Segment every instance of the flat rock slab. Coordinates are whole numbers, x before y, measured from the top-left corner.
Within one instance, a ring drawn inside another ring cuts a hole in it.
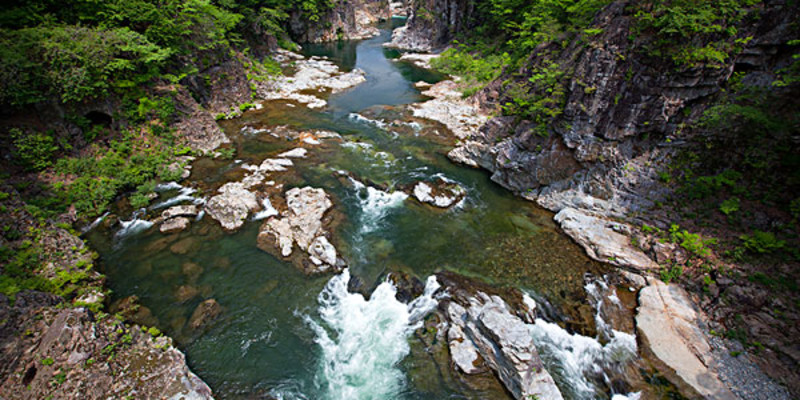
[[[163,211],[161,215],[164,219],[168,219],[178,217],[194,217],[198,215],[199,211],[197,205],[178,205],[169,208]]]
[[[434,85],[422,94],[434,99],[421,103],[410,105],[414,117],[424,118],[440,122],[446,126],[458,139],[466,139],[476,132],[489,118],[481,112],[475,104],[463,99],[456,83],[452,81],[442,81]]]
[[[706,399],[732,400],[737,398],[720,380],[716,373],[709,368],[714,362],[709,344],[705,336],[698,326],[699,317],[683,289],[675,285],[668,285],[653,279],[648,286],[642,289],[639,294],[639,306],[637,310],[636,322],[639,333],[656,357],[674,371],[678,378]],[[694,397],[694,393],[687,393],[687,397]]]
[[[161,233],[169,233],[178,232],[184,230],[189,227],[190,223],[189,219],[185,217],[176,217],[167,220],[161,224],[159,229]]]
[[[588,256],[598,261],[609,263],[616,266],[638,270],[657,270],[659,266],[640,250],[632,245],[628,236],[619,232],[630,232],[631,228],[625,224],[607,220],[590,215],[583,211],[571,208],[564,208],[555,215],[554,219],[561,227],[567,235],[584,248]]]

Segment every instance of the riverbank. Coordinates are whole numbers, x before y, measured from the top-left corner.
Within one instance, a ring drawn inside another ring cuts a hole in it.
[[[493,181],[554,212],[560,227],[595,260],[617,267],[640,291],[640,315],[653,307],[667,314],[670,303],[689,304],[687,321],[671,321],[678,333],[661,339],[692,354],[683,360],[657,354],[677,384],[690,383],[685,395],[729,396],[725,389],[711,389],[692,381],[709,369],[749,375],[751,370],[762,369],[757,387],[773,387],[770,396],[789,397],[772,379],[797,392],[792,334],[798,315],[793,304],[797,298],[796,258],[791,251],[779,250],[796,238],[796,218],[784,210],[778,213],[774,203],[788,204],[790,197],[749,200],[769,207],[769,212],[758,206],[745,209],[740,199],[745,187],[782,191],[782,185],[767,189],[763,181],[772,179],[738,169],[718,159],[735,141],[752,153],[762,152],[776,140],[791,147],[784,131],[743,144],[732,125],[708,125],[709,107],[739,121],[729,97],[718,104],[717,90],[724,90],[726,78],[716,69],[692,68],[655,76],[635,44],[649,40],[645,37],[633,43],[622,32],[637,22],[623,14],[625,6],[617,3],[605,7],[590,27],[599,33],[594,38],[578,37],[561,49],[550,48],[527,60],[519,70],[507,71],[473,96],[459,100],[458,91],[475,90],[470,86],[451,83],[451,103],[429,102],[441,110],[458,109],[472,103],[472,115],[483,113],[496,115],[478,129],[463,125],[459,146],[447,155],[454,161],[491,171]],[[396,33],[393,45],[418,51],[430,50],[437,33],[464,29],[473,10],[463,6],[447,21],[412,18],[408,28]],[[554,92],[564,97],[556,117],[542,134],[540,122],[505,113],[516,103],[529,104]],[[780,44],[767,37],[754,40],[746,53],[760,59],[761,65],[776,66],[767,73],[774,81],[790,52],[765,54],[764,49]],[[735,376],[717,377],[716,388],[727,386],[741,398],[758,398],[762,395],[739,385]],[[753,11],[769,17],[764,29],[780,31],[786,23],[770,7]],[[525,80],[556,79],[540,93],[533,84],[527,97],[512,85],[526,86]],[[643,336],[667,333],[661,324],[649,330],[643,316],[638,328]],[[755,59],[730,57],[731,70],[748,65]],[[669,95],[651,104],[658,96],[641,95],[656,86]],[[788,90],[773,87],[771,101],[781,103]],[[701,335],[684,342],[679,332],[690,327]],[[455,121],[444,111],[432,117],[447,124]],[[755,241],[774,243],[775,248],[757,251]],[[769,281],[774,275],[786,280],[785,288]],[[763,118],[779,121],[787,117],[779,112]],[[721,181],[730,176],[726,183],[703,186],[703,182]],[[440,2],[429,2],[427,10],[440,8]],[[744,87],[742,97],[758,89]],[[704,365],[692,373],[690,364]],[[793,179],[783,174],[777,181]],[[557,64],[561,72],[548,68]]]

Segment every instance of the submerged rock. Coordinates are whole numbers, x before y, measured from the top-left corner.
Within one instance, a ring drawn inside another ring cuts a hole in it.
[[[213,299],[208,299],[199,304],[195,309],[188,322],[190,329],[197,330],[206,326],[220,315],[223,310],[217,301]]]
[[[565,233],[582,246],[590,257],[598,261],[605,262],[621,267],[630,268],[641,271],[658,269],[658,265],[640,250],[632,245],[629,238],[625,233],[630,232],[631,228],[625,224],[611,221],[590,215],[584,211],[566,207],[555,215],[554,220],[560,224]]]
[[[642,340],[648,346],[655,356],[670,369],[664,372],[669,376],[674,375],[702,397],[708,399],[730,400],[738,398],[722,383],[714,369],[715,360],[708,341],[699,326],[700,317],[693,307],[685,291],[677,285],[669,285],[651,278],[650,285],[642,289],[639,294],[639,306],[637,310],[636,324]],[[689,397],[694,397],[694,393],[683,393]]]

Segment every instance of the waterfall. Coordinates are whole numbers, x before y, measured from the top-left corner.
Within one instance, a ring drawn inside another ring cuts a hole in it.
[[[422,319],[438,304],[433,294],[440,287],[434,276],[428,278],[424,294],[408,304],[401,303],[395,298],[396,288],[388,281],[381,283],[367,300],[361,294],[348,292],[347,287],[351,276],[346,268],[341,274],[332,278],[318,296],[320,322],[305,317],[315,333],[315,341],[322,351],[319,369],[315,377],[315,383],[324,394],[323,398],[334,400],[385,399],[393,398],[403,391],[405,377],[397,364],[411,352],[407,337],[422,324]]]
[[[98,225],[111,213],[107,211],[99,217],[94,220],[91,224],[87,226],[82,229],[81,233],[86,233],[92,230],[98,226]]]

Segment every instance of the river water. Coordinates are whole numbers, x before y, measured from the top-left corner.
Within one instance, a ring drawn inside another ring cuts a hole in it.
[[[276,138],[262,131],[281,124],[296,129],[324,129],[340,133],[344,139],[309,147],[309,158],[297,160],[286,185],[322,187],[331,195],[338,222],[333,232],[334,243],[350,266],[342,275],[307,276],[290,264],[255,247],[260,221],[249,221],[236,233],[225,233],[208,217],[194,222],[189,230],[166,236],[144,222],[125,222],[123,235],[119,225],[94,229],[87,236],[98,251],[115,300],[136,294],[149,322],[176,339],[177,346],[186,353],[191,368],[213,388],[217,398],[370,399],[508,398],[496,386],[483,389],[467,386],[439,371],[413,333],[437,302],[432,294],[438,285],[431,274],[447,269],[498,286],[516,287],[547,299],[562,317],[572,321],[572,329],[594,336],[593,310],[584,287],[586,274],[602,275],[602,267],[588,259],[578,247],[556,229],[550,213],[516,197],[490,181],[486,172],[452,164],[444,157],[454,140],[441,125],[411,119],[402,105],[425,100],[412,83],[419,81],[435,82],[443,77],[391,59],[397,54],[380,46],[391,38],[388,29],[372,40],[305,47],[305,55],[325,55],[345,69],[362,68],[368,81],[347,92],[329,96],[329,107],[316,111],[285,101],[266,102],[263,108],[222,124],[237,149],[235,160],[197,160],[189,182],[164,186],[160,201],[176,198],[183,202],[198,202],[224,182],[241,176],[241,163],[257,164],[265,158],[298,146],[296,142]],[[457,182],[468,191],[465,200],[447,211],[418,203],[395,188],[439,176]],[[426,282],[426,293],[407,305],[396,300],[394,286],[385,279],[390,272],[408,273]],[[223,313],[209,328],[195,332],[186,323],[197,304],[212,297],[223,307]],[[535,334],[546,346],[581,339],[545,322]],[[364,281],[369,297],[346,290],[351,274]],[[562,386],[581,386],[569,382],[575,375],[555,373]],[[565,390],[568,398],[592,398],[580,394],[583,389]],[[553,351],[547,362],[565,362]],[[583,346],[602,353],[602,346],[589,343]],[[146,211],[152,217],[161,211],[157,208]]]

